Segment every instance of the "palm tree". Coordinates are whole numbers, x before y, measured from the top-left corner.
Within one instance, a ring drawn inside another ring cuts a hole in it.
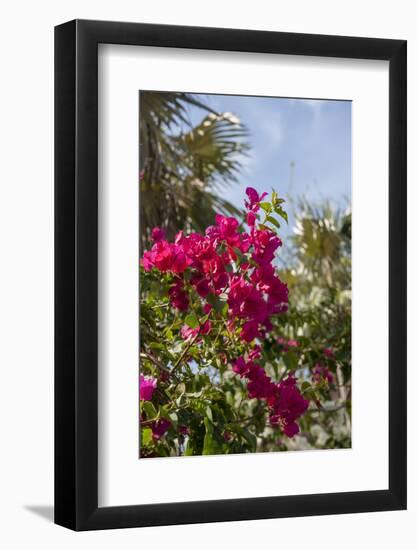
[[[295,218],[294,236],[292,238],[292,254],[296,261],[295,270],[297,274],[296,280],[302,279],[309,285],[342,289],[350,288],[351,282],[351,214],[349,210],[345,212],[334,210],[330,204],[326,203],[318,207],[310,204],[306,200],[301,200]]]
[[[225,185],[229,185],[235,182],[241,166],[241,162],[249,149],[246,140],[248,133],[246,129],[235,116],[229,113],[217,113],[192,94],[183,93],[146,91],[140,93],[140,199],[141,243],[143,247],[148,239],[151,228],[157,226],[163,227],[170,239],[180,229],[201,231],[213,222],[216,212],[231,215],[240,213],[232,204],[221,197],[221,192]],[[187,106],[194,106],[202,110],[203,118],[199,124],[193,127],[187,114]]]

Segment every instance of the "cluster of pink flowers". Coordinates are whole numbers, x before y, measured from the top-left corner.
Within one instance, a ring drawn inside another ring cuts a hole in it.
[[[234,372],[248,381],[247,388],[249,397],[265,400],[270,410],[270,424],[279,426],[286,436],[291,438],[299,432],[299,427],[296,420],[305,413],[309,405],[309,401],[302,396],[296,384],[296,379],[292,374],[277,384],[268,376],[262,366],[253,361],[257,354],[252,352],[246,362],[243,356],[234,361],[233,368]]]
[[[186,235],[180,230],[173,243],[168,242],[162,229],[154,228],[152,232],[153,247],[144,253],[142,263],[145,270],[157,269],[163,273],[171,273],[176,278],[168,292],[172,306],[182,311],[189,309],[190,297],[183,275],[188,268],[191,273],[188,281],[203,301],[210,295],[226,297],[229,308],[229,323],[233,329],[238,321],[241,328],[241,338],[247,342],[264,337],[266,332],[272,329],[271,316],[288,310],[288,290],[286,285],[280,280],[272,263],[277,249],[282,245],[281,241],[273,231],[267,228],[256,229],[255,222],[259,204],[266,194],[259,196],[255,189],[247,188],[248,201],[245,201],[249,232],[239,231],[239,223],[237,219],[216,214],[215,225],[207,228],[204,235],[197,233]],[[238,256],[247,254],[248,261],[237,262]],[[187,330],[183,336],[189,338],[193,333]],[[205,326],[203,330],[208,331],[209,327]]]
[[[277,249],[283,244],[275,232],[262,225],[256,226],[257,215],[266,193],[259,195],[255,189],[248,187],[246,191],[247,198],[245,202],[248,231],[241,230],[237,219],[216,214],[215,225],[207,228],[204,234],[194,232],[186,236],[181,230],[172,242],[168,242],[163,229],[157,228],[152,229],[153,247],[143,254],[142,265],[147,272],[153,269],[173,275],[168,294],[172,307],[184,312],[188,311],[195,292],[199,296],[200,309],[206,316],[197,327],[184,325],[180,332],[185,341],[198,340],[212,331],[212,321],[209,317],[217,300],[227,303],[227,324],[230,330],[236,331],[244,342],[248,343],[265,338],[267,332],[272,330],[271,316],[286,312],[288,308],[288,290],[286,284],[281,281],[273,264]],[[307,411],[310,402],[302,396],[296,384],[297,380],[292,374],[279,382],[274,382],[257,361],[261,355],[261,348],[254,344],[245,358],[241,356],[233,362],[233,371],[247,381],[248,397],[265,400],[268,408],[270,424],[279,427],[286,436],[292,437],[300,431],[296,421]],[[169,421],[159,420],[151,424],[154,439],[161,437],[170,427]],[[300,346],[298,341],[279,338],[278,343],[282,345],[282,352]],[[149,380],[144,386],[143,395],[141,383],[141,395],[151,396],[154,388]],[[224,432],[225,441],[229,440],[229,432]],[[225,363],[228,357],[223,353]],[[191,311],[195,312],[195,302]]]
[[[282,337],[279,337],[276,342],[282,346],[282,350],[283,352],[287,352],[292,348],[298,348],[300,343],[296,340],[292,339],[288,339],[288,340]]]
[[[211,331],[212,326],[210,321],[208,320],[198,327],[194,329],[186,325],[181,328],[181,336],[186,340],[190,340],[200,335],[208,335]]]

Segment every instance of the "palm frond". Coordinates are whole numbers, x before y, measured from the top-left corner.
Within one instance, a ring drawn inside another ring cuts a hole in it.
[[[181,228],[186,227],[192,230],[198,230],[214,222],[215,213],[235,214],[239,211],[221,197],[221,188],[236,181],[242,160],[248,153],[248,131],[235,116],[229,113],[217,113],[202,101],[191,94],[168,92],[151,92],[147,91],[140,94],[140,186],[141,243],[145,244],[149,236],[150,227],[157,226],[163,227],[171,237]],[[193,127],[187,113],[187,105],[193,105],[205,111],[205,115],[199,124]]]

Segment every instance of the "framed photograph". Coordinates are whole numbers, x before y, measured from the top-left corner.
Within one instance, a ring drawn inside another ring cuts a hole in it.
[[[406,41],[396,40],[76,20],[55,28],[55,523],[76,530],[86,530],[406,509]]]

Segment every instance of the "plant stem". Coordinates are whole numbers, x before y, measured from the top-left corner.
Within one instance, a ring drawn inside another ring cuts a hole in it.
[[[166,367],[161,363],[153,356],[150,354],[146,352],[140,352],[140,358],[148,359],[150,361],[159,369],[168,374],[173,376],[173,377],[176,382],[180,382],[177,376],[167,367]]]
[[[186,354],[190,348],[195,342],[199,335],[199,331],[187,344],[180,356],[174,365],[170,372],[173,373],[178,367],[184,358]]]

